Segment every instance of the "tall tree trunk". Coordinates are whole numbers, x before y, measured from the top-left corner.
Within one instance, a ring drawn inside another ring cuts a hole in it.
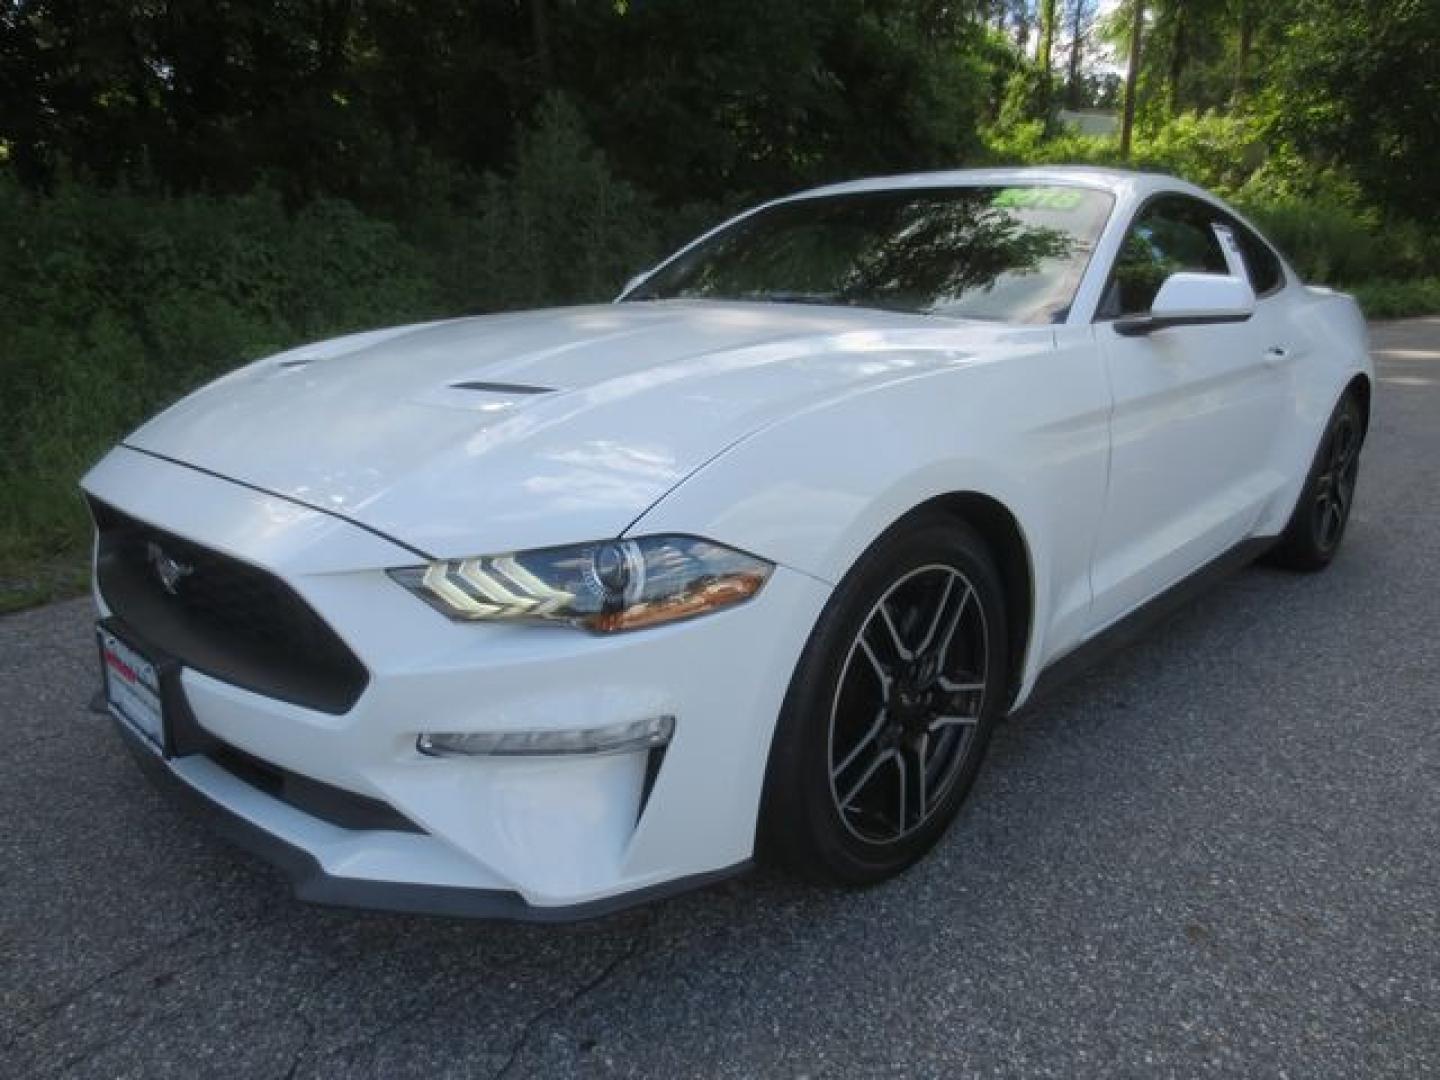
[[[1057,0],[1041,0],[1040,9],[1040,37],[1037,52],[1037,59],[1044,81],[1048,87],[1050,81],[1057,6]]]
[[[1238,106],[1243,105],[1247,98],[1249,87],[1249,71],[1254,29],[1254,21],[1249,0],[1240,0],[1238,7],[1238,24],[1236,70],[1233,97],[1234,104]]]
[[[1180,86],[1183,73],[1189,58],[1186,51],[1188,47],[1188,28],[1186,4],[1182,1],[1175,6],[1174,20],[1167,82],[1169,115],[1174,116],[1180,112]]]
[[[1055,31],[1057,0],[1040,0],[1040,37],[1037,50],[1037,63],[1039,71],[1038,99],[1035,103],[1036,110],[1044,122],[1047,135],[1051,129],[1054,97],[1052,63]]]
[[[1131,150],[1139,70],[1141,58],[1141,42],[1144,20],[1144,0],[1133,0],[1134,8],[1129,47],[1129,56],[1125,84],[1125,94],[1120,147],[1122,158],[1128,158]]]
[[[1079,109],[1083,104],[1080,81],[1080,71],[1083,47],[1083,42],[1088,13],[1088,0],[1072,0],[1071,36],[1066,101],[1069,109]]]

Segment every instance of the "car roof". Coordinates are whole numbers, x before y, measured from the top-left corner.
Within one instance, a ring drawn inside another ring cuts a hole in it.
[[[935,187],[1052,184],[1084,187],[1109,192],[1117,196],[1146,197],[1157,192],[1172,191],[1213,198],[1195,185],[1166,174],[1090,166],[1056,165],[1048,166],[948,170],[869,178],[822,186],[794,194],[791,199],[872,191]]]

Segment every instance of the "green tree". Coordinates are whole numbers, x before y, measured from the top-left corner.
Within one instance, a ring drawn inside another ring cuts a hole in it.
[[[1392,213],[1433,220],[1440,211],[1440,56],[1440,5],[1431,0],[1298,0],[1295,22],[1275,63],[1265,103],[1275,137],[1291,143],[1302,154],[1324,164],[1349,169],[1369,193]]]

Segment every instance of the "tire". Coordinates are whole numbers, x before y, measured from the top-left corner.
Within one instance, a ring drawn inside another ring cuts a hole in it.
[[[955,518],[937,513],[912,518],[878,540],[840,583],[813,630],[791,682],[772,743],[761,816],[761,856],[812,877],[843,884],[867,885],[899,873],[924,855],[947,830],[972,785],[1007,697],[1008,665],[1004,594],[993,556],[974,530]]]
[[[1364,434],[1364,420],[1359,403],[1353,393],[1347,393],[1338,403],[1325,428],[1295,509],[1279,542],[1266,559],[1273,565],[1301,572],[1316,572],[1328,566],[1337,552],[1343,539],[1353,501]]]

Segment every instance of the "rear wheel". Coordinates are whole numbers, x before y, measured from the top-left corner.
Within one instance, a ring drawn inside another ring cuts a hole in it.
[[[839,586],[814,630],[792,681],[772,748],[762,825],[765,852],[815,875],[845,883],[876,882],[907,867],[932,847],[955,816],[981,764],[994,722],[1003,708],[1007,673],[1005,612],[999,577],[992,556],[978,536],[961,522],[939,515],[922,519],[876,543]]]
[[[1364,423],[1359,403],[1351,392],[1338,403],[1319,445],[1299,501],[1285,532],[1270,557],[1271,563],[1299,571],[1316,571],[1327,567],[1339,548],[1348,522],[1357,482],[1360,449],[1363,441]]]

